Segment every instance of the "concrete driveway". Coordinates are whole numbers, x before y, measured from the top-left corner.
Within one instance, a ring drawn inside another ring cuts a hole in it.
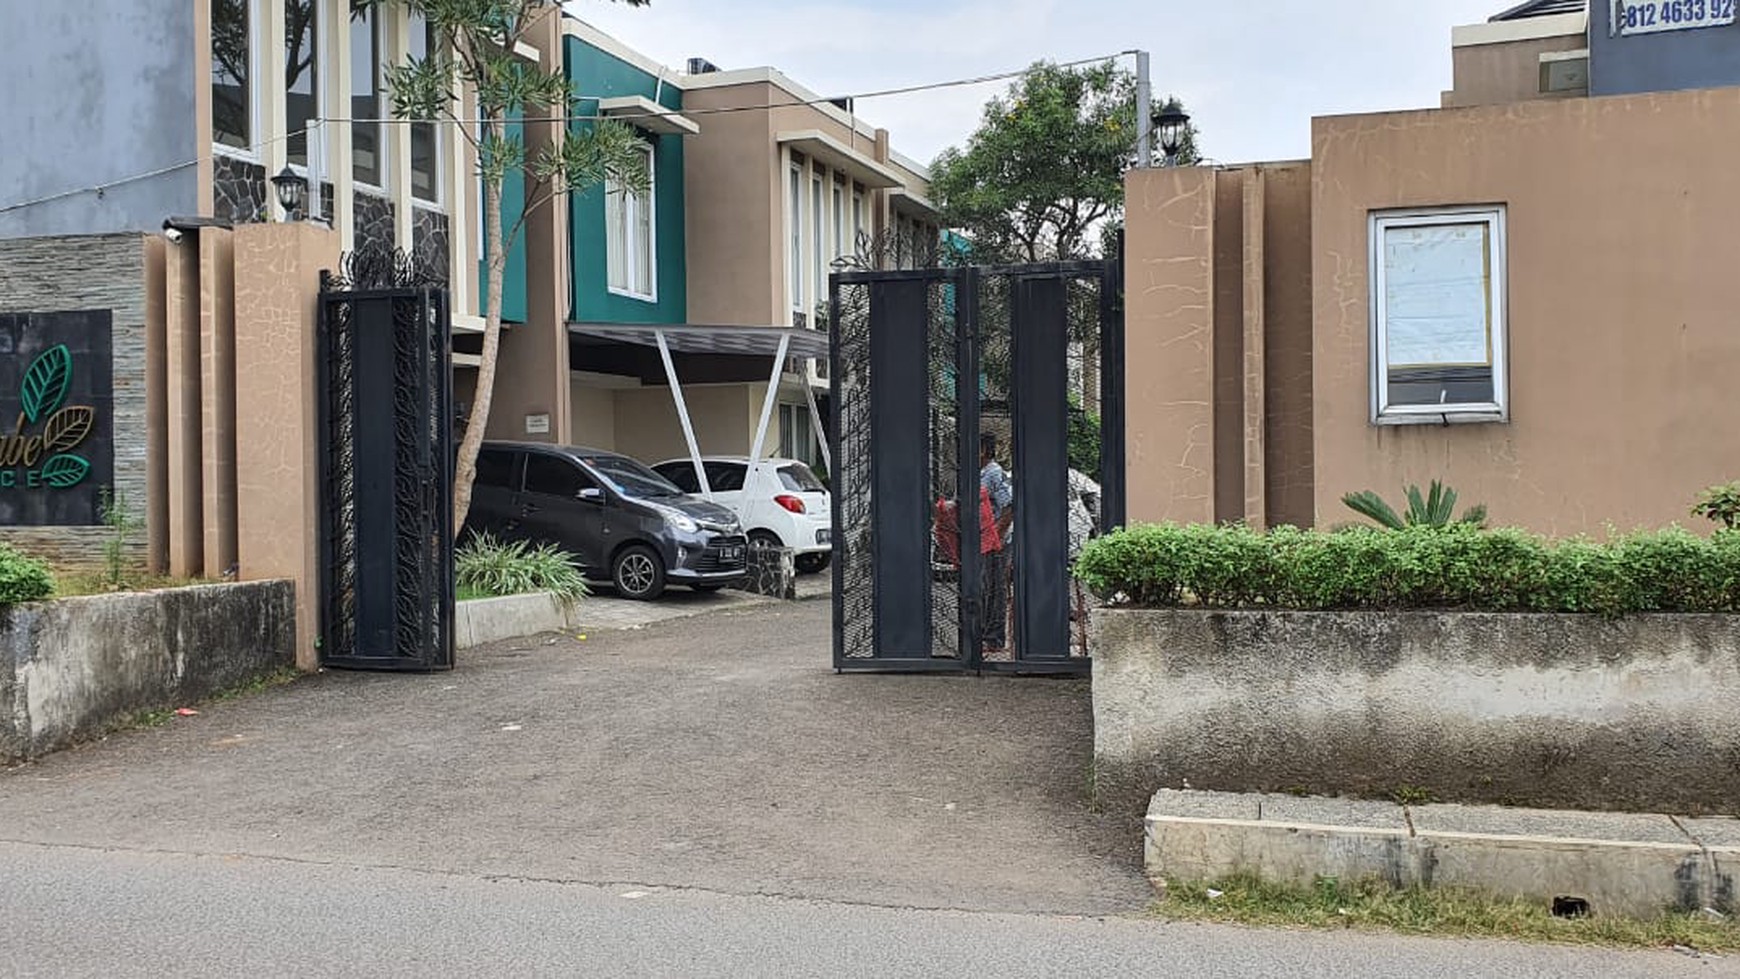
[[[241,700],[205,706],[200,713],[0,773],[0,840],[132,850],[259,857],[536,880],[688,887],[734,894],[775,894],[894,906],[1101,914],[1138,910],[1150,895],[1139,873],[1139,823],[1090,811],[1085,800],[1091,745],[1088,687],[1084,680],[835,675],[829,667],[829,602],[742,606],[629,630],[506,643],[467,652],[454,672],[426,677],[328,673]]]

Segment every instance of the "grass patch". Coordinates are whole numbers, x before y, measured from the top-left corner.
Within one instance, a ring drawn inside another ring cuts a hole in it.
[[[461,585],[456,588],[456,601],[464,601],[495,597],[482,589],[466,585]]]
[[[262,692],[268,689],[289,684],[299,678],[301,674],[293,667],[283,666],[237,685],[220,691],[210,696],[210,702],[223,702]]]
[[[131,716],[127,720],[116,726],[117,731],[132,728],[155,728],[164,726],[174,719],[174,714],[172,710],[165,708],[143,711]]]
[[[1718,954],[1740,951],[1740,922],[1697,914],[1676,913],[1649,920],[1608,917],[1560,918],[1541,902],[1499,897],[1457,888],[1395,889],[1377,878],[1348,883],[1321,877],[1312,886],[1269,882],[1248,874],[1212,883],[1170,883],[1153,913],[1167,920],[1205,921],[1276,927],[1381,930],[1443,937],[1484,938],[1658,949],[1680,947]]]
[[[219,582],[201,579],[141,575],[128,578],[118,585],[103,572],[83,572],[79,573],[64,573],[56,577],[53,598],[67,598],[196,586],[214,584]]]

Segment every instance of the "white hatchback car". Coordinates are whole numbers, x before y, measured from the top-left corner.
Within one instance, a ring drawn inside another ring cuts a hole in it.
[[[747,533],[750,546],[786,547],[794,551],[797,571],[813,574],[827,568],[831,555],[831,499],[825,486],[803,461],[766,457],[752,470],[747,456],[704,456],[702,462],[714,501],[735,512]],[[685,492],[705,496],[690,459],[663,461],[652,468]]]

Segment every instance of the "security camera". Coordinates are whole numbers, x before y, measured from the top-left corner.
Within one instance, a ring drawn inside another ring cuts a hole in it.
[[[177,228],[173,227],[167,227],[163,229],[163,235],[170,243],[177,243],[181,242],[184,236],[183,232]]]

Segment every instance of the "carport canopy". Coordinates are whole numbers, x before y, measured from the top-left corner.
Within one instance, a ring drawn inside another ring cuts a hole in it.
[[[759,465],[780,382],[788,358],[823,359],[830,357],[830,334],[807,329],[747,326],[717,326],[690,324],[644,325],[573,323],[568,326],[571,335],[597,341],[658,349],[698,482],[705,496],[712,499],[712,491],[673,359],[674,352],[740,358],[771,357],[771,370],[750,455],[751,471]],[[814,432],[824,432],[814,392],[807,380],[802,384]],[[830,453],[826,438],[818,439],[825,467],[832,470]]]

